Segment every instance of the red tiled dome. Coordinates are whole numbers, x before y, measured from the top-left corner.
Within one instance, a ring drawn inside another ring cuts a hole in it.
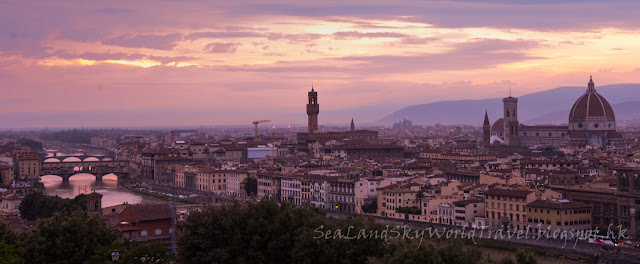
[[[588,118],[596,117],[604,117],[608,120],[615,121],[615,115],[611,106],[607,100],[602,96],[598,94],[595,90],[594,84],[592,80],[590,80],[586,93],[579,97],[571,109],[569,118],[569,122],[579,122],[584,121]]]
[[[500,132],[504,131],[504,119],[503,118],[496,120],[496,121],[493,125],[491,129],[491,132]]]
[[[576,132],[572,132],[570,136],[573,139],[585,139],[587,138],[586,134],[582,133],[584,132],[578,131],[574,131]]]
[[[610,138],[622,138],[621,132],[620,134],[618,131],[612,131],[610,132],[609,132],[607,137]]]

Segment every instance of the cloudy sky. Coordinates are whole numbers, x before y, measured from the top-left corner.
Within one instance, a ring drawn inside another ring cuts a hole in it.
[[[321,107],[320,122],[341,122],[341,117],[322,113],[339,113],[355,117],[363,122],[373,121],[394,110],[408,105],[442,100],[490,98],[504,96],[510,88],[516,96],[563,86],[585,86],[591,73],[597,85],[640,82],[640,1],[599,1],[591,0],[551,1],[498,0],[494,1],[403,1],[259,1],[253,0],[213,1],[0,1],[0,127],[174,125],[206,125],[249,124],[251,120],[270,119],[279,124],[305,123],[306,93],[313,83],[319,94]]]

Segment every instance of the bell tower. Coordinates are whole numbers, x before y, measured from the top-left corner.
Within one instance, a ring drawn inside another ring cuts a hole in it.
[[[483,143],[485,147],[488,147],[490,145],[491,129],[487,111],[485,111],[485,116],[483,126]]]
[[[503,99],[504,109],[504,140],[506,145],[513,146],[518,146],[519,144],[518,130],[519,124],[517,116],[517,108],[518,98],[515,98],[510,95],[509,97]]]
[[[102,206],[101,202],[103,195],[98,193],[94,192],[87,195],[86,194],[87,208],[87,213],[90,215],[102,215]]]
[[[308,94],[307,114],[308,116],[308,133],[310,134],[319,132],[318,123],[319,106],[317,98],[317,93],[314,89],[312,84],[312,89]]]

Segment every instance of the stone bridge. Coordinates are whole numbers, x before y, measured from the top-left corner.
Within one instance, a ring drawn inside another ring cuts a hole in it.
[[[128,174],[129,161],[125,160],[114,160],[113,157],[105,156],[71,156],[62,158],[64,157],[47,158],[42,162],[41,175],[56,175],[62,177],[63,181],[67,181],[70,177],[79,173],[88,173],[96,176],[96,180],[102,180],[102,176],[111,173],[121,176]]]

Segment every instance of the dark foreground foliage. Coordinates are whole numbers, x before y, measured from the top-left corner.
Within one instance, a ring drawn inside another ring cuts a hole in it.
[[[319,210],[307,208],[295,208],[287,204],[280,204],[270,201],[261,201],[257,203],[243,204],[235,203],[218,206],[209,206],[200,211],[192,212],[184,226],[184,230],[179,240],[178,262],[183,263],[452,263],[536,263],[532,253],[527,251],[518,252],[517,262],[511,256],[506,256],[498,261],[484,254],[479,247],[465,246],[463,242],[454,240],[437,244],[424,242],[420,245],[419,240],[404,239],[388,240],[369,237],[365,239],[340,239],[335,230],[341,229],[344,236],[352,226],[349,236],[357,238],[358,230],[378,231],[378,235],[386,230],[390,237],[392,228],[374,222],[367,217],[356,216],[345,219],[327,218],[325,214]]]

